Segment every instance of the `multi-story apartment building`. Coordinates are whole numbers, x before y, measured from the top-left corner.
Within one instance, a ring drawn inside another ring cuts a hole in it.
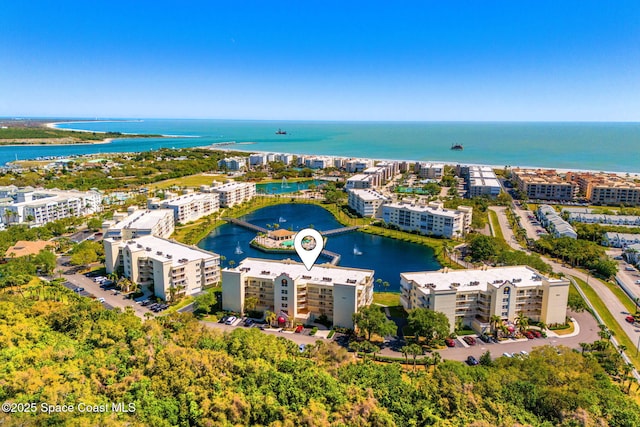
[[[443,313],[447,316],[452,332],[458,322],[471,327],[479,332],[489,331],[491,318],[495,315],[508,322],[514,322],[520,312],[534,321],[540,321],[547,324],[564,323],[565,319],[569,289],[569,280],[549,279],[528,266],[511,266],[509,267],[489,268],[485,270],[460,270],[401,273],[401,302],[405,309],[425,308]]]
[[[495,173],[491,167],[483,166],[471,166],[466,169],[466,173],[464,176],[467,188],[467,197],[486,196],[494,198],[500,194],[501,186],[499,181]]]
[[[430,179],[434,179],[438,180],[442,178],[444,173],[444,164],[437,163],[416,162],[414,166],[414,172],[421,178]]]
[[[291,154],[283,153],[279,153],[274,155],[274,161],[281,162],[285,164],[285,165],[289,165],[293,160],[293,155]]]
[[[567,178],[576,183],[579,187],[581,194],[593,204],[602,205],[618,205],[622,204],[635,206],[640,205],[640,183],[628,178],[612,173],[593,173],[571,172],[567,174]]]
[[[164,200],[153,198],[149,199],[147,205],[150,209],[156,209],[160,208],[173,210],[175,222],[184,224],[198,219],[205,216],[210,215],[218,211],[220,206],[220,193],[206,192],[208,193],[190,193]]]
[[[174,215],[172,210],[165,209],[151,210],[140,210],[134,206],[129,208],[126,213],[116,212],[112,220],[104,221],[101,227],[105,230],[104,238],[110,238],[116,240],[129,240],[144,236],[150,235],[163,238],[168,238],[174,232]]]
[[[574,200],[578,194],[579,187],[574,181],[566,180],[553,170],[535,169],[522,169],[516,168],[512,170],[512,177],[519,190],[526,194],[529,199],[547,200],[570,201]]]
[[[201,291],[205,288],[215,285],[220,282],[220,255],[172,241],[152,236],[146,236],[128,240],[104,239],[106,273],[118,272],[140,286],[148,286],[153,289],[155,296],[165,300],[171,300],[178,294],[190,295]]]
[[[257,301],[256,310],[269,310],[283,316],[291,322],[309,323],[323,314],[337,326],[353,328],[352,315],[361,308],[371,304],[373,300],[374,271],[334,266],[329,264],[316,265],[309,271],[300,263],[289,260],[282,261],[262,259],[246,258],[237,267],[224,269],[222,273],[222,293],[223,309],[238,312],[244,312],[246,299],[253,296]]]
[[[345,187],[347,190],[352,189],[366,189],[375,187],[377,181],[373,175],[357,174],[347,179]]]
[[[333,158],[326,156],[313,156],[309,157],[303,157],[304,162],[304,166],[311,169],[324,169],[329,167],[333,167]]]
[[[3,188],[0,194],[4,197],[4,201],[0,203],[0,220],[5,224],[14,224],[28,222],[38,225],[69,217],[79,217],[96,213],[102,211],[102,193],[93,190],[84,192],[73,190],[43,189],[36,189],[29,187],[21,189],[12,186]]]
[[[626,215],[616,215],[593,213],[593,210],[588,208],[564,208],[562,211],[567,213],[569,222],[573,223],[574,222],[592,224],[615,225],[640,226],[640,216]]]
[[[626,247],[624,253],[627,260],[630,264],[634,264],[638,266],[640,266],[640,243],[636,243],[638,244],[631,244]]]
[[[370,159],[347,159],[344,163],[345,170],[349,173],[359,173],[372,166],[374,162]]]
[[[247,159],[243,157],[233,157],[229,158],[221,159],[218,163],[218,167],[221,169],[225,169],[229,171],[238,171],[246,169],[247,165]]]
[[[212,187],[212,192],[219,194],[219,207],[231,207],[237,204],[239,204],[254,197],[256,193],[256,184],[249,182],[230,182],[225,184]]]
[[[427,205],[403,201],[403,202],[384,204],[382,207],[382,219],[388,224],[392,224],[405,231],[416,231],[422,234],[452,238],[461,237],[468,231],[471,224],[472,216],[472,208],[467,206],[460,206],[456,209],[445,209],[442,203],[432,202]]]
[[[382,216],[382,205],[390,199],[375,190],[369,189],[350,189],[348,192],[348,201],[349,207],[357,212],[360,216],[367,217],[378,218]]]
[[[557,213],[554,208],[548,205],[540,205],[536,213],[537,216],[543,226],[555,237],[569,237],[577,240],[577,233],[574,228]]]

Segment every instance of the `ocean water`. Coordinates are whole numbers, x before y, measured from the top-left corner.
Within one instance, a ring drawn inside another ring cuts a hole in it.
[[[504,166],[526,166],[640,173],[640,123],[555,123],[475,122],[312,122],[290,121],[196,120],[154,120],[137,121],[76,122],[60,124],[59,128],[132,133],[148,133],[179,136],[175,138],[121,139],[108,144],[53,147],[0,147],[0,162],[29,158],[40,156],[148,150],[163,147],[192,147],[232,141],[237,143],[226,147],[249,151],[266,151],[365,157],[386,159],[436,161]],[[464,145],[464,151],[453,151],[449,148],[455,143]],[[275,135],[278,128],[288,131],[286,135]]]

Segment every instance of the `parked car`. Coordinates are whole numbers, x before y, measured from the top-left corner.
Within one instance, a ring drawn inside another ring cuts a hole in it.
[[[303,325],[298,325],[295,329],[295,333],[301,333],[303,331],[304,327]]]
[[[635,283],[636,284],[640,284],[640,280],[636,280]]]
[[[466,361],[468,365],[473,366],[478,365],[479,363],[479,361],[473,356],[469,356]]]
[[[83,287],[78,287],[74,289],[74,292],[79,293],[85,290]]]
[[[231,325],[238,319],[234,316],[229,316],[225,322],[226,325]]]
[[[455,342],[454,340],[450,338],[447,338],[444,340],[447,347],[455,347]]]
[[[504,351],[503,356],[508,358],[512,358],[514,356],[511,353],[505,352]]]
[[[224,316],[220,319],[219,323],[226,323],[227,319],[231,316]]]
[[[105,298],[98,298],[97,301],[101,303],[104,303],[105,302]]]
[[[299,352],[301,353],[305,351],[306,347],[306,345],[304,344],[300,344],[299,347]]]
[[[520,354],[524,356],[528,356],[530,354],[527,351],[523,350],[522,351],[521,349]]]
[[[490,337],[487,335],[483,334],[478,337],[480,340],[486,343],[489,343],[490,341]]]
[[[540,332],[536,330],[532,330],[528,332],[531,332],[535,337],[536,338],[541,338],[542,336],[541,332]]]
[[[625,320],[630,323],[633,324],[635,322],[635,318],[632,316],[626,316]]]
[[[631,266],[626,266],[625,269],[627,271],[635,271],[635,268]]]
[[[254,321],[251,319],[246,319],[244,323],[245,328],[246,327],[249,327],[253,325]]]
[[[534,334],[530,331],[526,331],[524,334],[526,338],[530,339],[534,339],[535,338]]]
[[[468,345],[472,346],[476,344],[476,339],[470,336],[466,336],[462,338]]]

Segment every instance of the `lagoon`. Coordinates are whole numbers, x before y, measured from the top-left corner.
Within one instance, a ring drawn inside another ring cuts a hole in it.
[[[327,238],[326,249],[341,254],[340,266],[362,268],[376,270],[375,278],[390,283],[388,291],[399,292],[400,272],[429,270],[430,271],[438,270],[440,266],[435,257],[433,249],[413,243],[399,241],[390,238],[372,235],[360,232],[353,232]],[[260,209],[242,217],[246,221],[264,227],[278,223],[280,227],[295,231],[311,226],[319,230],[327,230],[342,227],[332,215],[324,209],[315,205],[291,204],[281,204]],[[246,257],[277,259],[291,258],[300,262],[296,254],[267,254],[249,246],[249,241],[255,237],[255,232],[230,224],[224,224],[216,229],[198,244],[199,247],[217,253],[226,257],[225,266],[232,260],[237,264]],[[384,290],[381,285],[376,285],[376,290]]]

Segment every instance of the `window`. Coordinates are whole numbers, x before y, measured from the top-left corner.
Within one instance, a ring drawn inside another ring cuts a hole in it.
[[[288,304],[287,303],[283,303],[280,305],[284,308],[288,308]]]
[[[288,281],[286,279],[282,279],[281,284],[283,287],[287,287],[288,285]]]
[[[286,294],[284,295],[288,294],[288,290],[282,290],[282,294]]]
[[[503,291],[504,294],[510,294],[510,287],[505,287]]]
[[[288,297],[282,297],[281,300],[284,301],[288,301]]]

